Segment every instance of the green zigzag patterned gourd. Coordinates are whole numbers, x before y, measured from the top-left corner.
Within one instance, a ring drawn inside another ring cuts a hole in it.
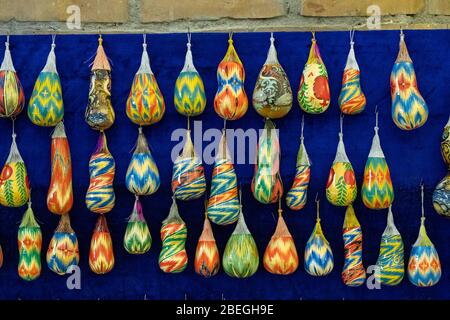
[[[136,198],[133,210],[128,222],[123,242],[125,250],[131,254],[143,254],[149,250],[152,243],[152,239],[149,228],[143,214],[142,206],[137,196]]]

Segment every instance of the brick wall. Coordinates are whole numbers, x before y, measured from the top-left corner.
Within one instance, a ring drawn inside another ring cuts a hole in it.
[[[128,32],[132,31],[163,32],[185,32],[189,26],[192,31],[222,31],[233,30],[237,31],[296,30],[310,30],[335,29],[346,30],[352,25],[362,29],[367,29],[367,18],[380,12],[381,29],[414,28],[447,28],[450,24],[450,0],[219,0],[62,0],[0,0],[0,32],[5,33],[47,33],[56,30],[69,33],[80,32]],[[73,24],[77,16],[78,9],[81,24]],[[68,28],[67,19],[70,23]]]

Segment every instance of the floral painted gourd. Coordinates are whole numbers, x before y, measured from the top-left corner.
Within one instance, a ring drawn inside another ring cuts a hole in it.
[[[297,98],[301,109],[307,113],[314,114],[319,114],[324,112],[328,109],[330,102],[330,93],[327,70],[321,56],[314,34],[313,35],[312,42],[308,59],[304,67],[301,78]]]
[[[413,63],[409,55],[404,38],[403,31],[400,36],[399,52],[391,73],[390,81],[392,104],[392,117],[395,124],[402,130],[412,130],[421,127],[427,121],[429,111],[426,103],[419,91]]]
[[[215,275],[218,273],[220,266],[220,257],[219,253],[213,233],[211,225],[207,216],[205,216],[203,230],[197,244],[195,258],[194,262],[195,272],[200,275],[207,278]]]
[[[275,38],[271,34],[270,42],[271,42],[266,61],[265,62],[259,74],[253,93],[252,103],[255,109],[262,117],[274,119],[284,117],[290,110],[292,106],[293,96],[289,81],[286,74],[277,57],[277,52],[274,45]]]
[[[113,269],[115,261],[113,249],[112,239],[109,231],[106,219],[104,215],[99,215],[97,221],[91,240],[89,255],[89,266],[92,271],[97,274],[105,274],[109,272]]]
[[[148,225],[143,214],[142,206],[137,195],[136,198],[133,209],[132,213],[129,218],[124,237],[123,244],[126,251],[131,254],[143,254],[147,252],[151,247],[152,239]]]
[[[55,45],[53,40],[46,64],[36,79],[33,91],[28,106],[28,116],[32,123],[36,125],[45,127],[57,125],[63,119],[64,113],[64,108],[60,78],[56,68]]]
[[[228,41],[229,45],[225,56],[219,64],[217,71],[217,77],[218,87],[214,101],[214,108],[217,114],[224,119],[229,120],[236,120],[244,116],[248,108],[248,99],[244,88],[245,74],[244,67],[234,47],[231,35]]]
[[[447,175],[439,182],[434,191],[433,196],[433,206],[437,213],[441,215],[446,217],[450,217],[450,117],[444,129],[441,142],[441,151],[444,161],[448,168]]]

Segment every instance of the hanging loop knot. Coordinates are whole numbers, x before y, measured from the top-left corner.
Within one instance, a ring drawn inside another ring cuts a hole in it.
[[[273,46],[275,39],[273,35],[273,32],[271,32],[270,41]]]

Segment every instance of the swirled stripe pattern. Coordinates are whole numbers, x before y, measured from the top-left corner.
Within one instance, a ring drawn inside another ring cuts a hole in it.
[[[310,165],[301,165],[296,167],[296,174],[291,188],[286,196],[286,203],[291,210],[301,210],[305,206],[307,198],[307,192],[309,184],[310,178]]]
[[[339,97],[338,102],[342,113],[350,115],[361,113],[365,109],[366,103],[366,99],[364,94],[361,89],[360,80],[360,71],[355,69],[348,69],[344,71],[342,82],[342,88]]]
[[[344,252],[344,265],[342,273],[342,279],[345,285],[354,287],[362,285],[365,282],[366,276],[365,270],[362,261],[362,231],[360,226],[355,227],[343,228]]]
[[[383,234],[381,240],[380,251],[378,259],[376,264],[379,268],[377,273],[379,282],[385,285],[394,286],[400,283],[404,276],[404,247],[402,239],[399,234],[391,235]]]
[[[24,108],[25,100],[24,92],[21,84],[16,72],[7,70],[2,70],[0,73],[0,117],[14,117],[19,115]]]
[[[188,261],[188,257],[185,248],[185,244],[187,236],[187,229],[185,223],[173,222],[168,222],[170,223],[163,224],[161,228],[161,232],[162,248],[159,257],[159,266],[162,271],[168,273],[179,273],[185,270]]]

